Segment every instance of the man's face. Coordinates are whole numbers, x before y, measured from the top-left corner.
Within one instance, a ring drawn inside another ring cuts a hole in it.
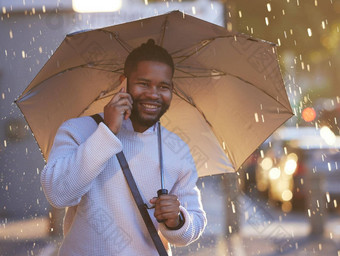
[[[139,62],[135,71],[131,72],[128,78],[127,92],[132,96],[133,104],[132,112],[130,117],[135,131],[139,132],[143,132],[156,123],[159,119],[167,110],[169,108],[172,97],[172,71],[171,67],[163,63],[155,61],[142,61]]]

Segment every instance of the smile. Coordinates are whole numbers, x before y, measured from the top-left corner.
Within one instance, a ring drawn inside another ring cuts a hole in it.
[[[146,104],[142,104],[143,107],[147,109],[156,109],[159,107],[156,105]]]

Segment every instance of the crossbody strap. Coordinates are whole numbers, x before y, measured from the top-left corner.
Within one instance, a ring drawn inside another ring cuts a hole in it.
[[[148,230],[158,252],[160,256],[166,256],[168,255],[155,227],[152,221],[144,203],[136,184],[124,154],[122,151],[116,155],[125,177],[140,213]],[[98,124],[104,121],[102,117],[98,114],[91,116]]]

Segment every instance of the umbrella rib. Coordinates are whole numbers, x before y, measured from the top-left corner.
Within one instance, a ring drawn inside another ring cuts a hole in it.
[[[166,15],[165,20],[162,25],[162,29],[160,41],[160,46],[163,47],[164,38],[165,36],[166,26],[168,22],[168,15],[167,17]]]
[[[132,47],[120,38],[118,33],[116,32],[107,31],[103,29],[99,30],[102,31],[105,33],[109,33],[111,38],[112,38],[113,35],[113,37],[121,46],[124,50],[126,50],[127,53],[130,53],[132,51]]]
[[[286,106],[277,99],[273,97],[273,96],[269,94],[265,91],[257,87],[252,83],[236,75],[230,74],[226,74],[229,75],[238,79],[254,87],[259,90],[263,93],[269,97],[273,99],[278,103],[284,108],[286,109]]]
[[[177,79],[184,78],[182,79],[189,78],[196,78],[209,77],[220,76],[224,76],[228,75],[238,79],[254,87],[259,90],[263,93],[269,97],[273,99],[284,108],[286,109],[286,106],[281,102],[265,91],[257,87],[252,83],[246,80],[239,76],[231,74],[232,73],[224,73],[216,75],[204,76],[195,76],[189,73],[188,74],[193,76],[189,77],[174,77]],[[196,107],[196,106],[192,100],[192,99],[187,96],[183,91],[178,88],[177,88],[181,93],[182,94],[186,96],[187,98],[182,97],[184,96],[180,96],[176,91],[176,95],[180,97],[187,102]]]
[[[192,98],[187,96],[183,91],[178,88],[176,89],[174,89],[173,93],[177,95],[180,98],[186,102],[191,105],[199,112],[206,122],[210,127],[214,127],[212,125],[207,119],[205,115],[197,106],[192,99]],[[180,95],[183,94],[184,96]],[[180,92],[180,93],[178,92],[179,90]]]
[[[205,43],[200,47],[188,55],[184,56],[181,57],[185,57],[182,60],[175,64],[178,64],[183,62],[187,59],[194,55],[195,54],[200,51],[208,45],[217,38],[211,38],[213,39],[209,39],[202,41],[199,43],[197,44],[201,44],[203,42],[207,42]]]
[[[189,72],[184,70],[177,67],[176,66],[176,70],[185,74],[188,74],[190,77],[195,78],[210,77],[214,77],[225,76],[226,74],[225,72],[217,70],[205,69],[201,69],[205,71],[210,71],[210,75],[199,75],[192,73]],[[187,78],[189,77],[183,76],[178,76],[174,78]],[[217,74],[212,74],[215,73]]]
[[[42,85],[44,82],[56,76],[65,72],[71,71],[78,68],[87,68],[96,70],[109,72],[118,73],[120,74],[122,72],[118,72],[124,69],[121,68],[113,70],[101,69],[88,66],[88,64],[83,64],[81,65],[75,66],[59,72],[39,82],[39,84],[38,84],[32,88],[27,92],[26,91],[25,95],[21,95],[18,100],[19,101],[27,95],[31,93],[31,91]]]

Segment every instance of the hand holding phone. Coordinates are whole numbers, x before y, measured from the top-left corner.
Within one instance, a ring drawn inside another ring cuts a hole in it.
[[[131,114],[132,106],[133,102],[132,98],[130,94],[126,92],[126,88],[122,87],[119,92],[114,95],[110,101],[104,108],[104,122],[114,134],[118,133],[121,127],[123,120],[125,120],[129,118]],[[126,82],[126,78],[125,81],[123,82]]]

